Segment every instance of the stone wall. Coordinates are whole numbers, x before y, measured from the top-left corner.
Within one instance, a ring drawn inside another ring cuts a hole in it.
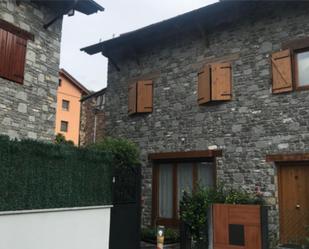
[[[259,186],[270,206],[269,217],[269,229],[272,242],[276,243],[278,236],[278,202],[276,168],[274,164],[265,162],[266,155],[285,152],[308,152],[309,142],[309,91],[294,91],[290,93],[273,95],[271,89],[271,69],[270,54],[281,49],[283,42],[302,37],[309,36],[309,26],[308,5],[303,2],[292,8],[278,3],[276,8],[257,8],[253,15],[226,26],[216,28],[207,34],[207,42],[198,34],[186,34],[163,41],[152,47],[139,57],[139,66],[135,60],[126,59],[117,61],[120,68],[119,73],[110,63],[108,79],[106,117],[107,135],[123,137],[133,140],[140,146],[143,165],[143,185],[142,189],[144,204],[142,217],[144,226],[150,224],[151,210],[152,166],[148,159],[148,153],[215,149],[222,149],[223,157],[217,159],[217,176],[219,181],[235,187],[242,187],[253,192]],[[226,56],[232,56],[233,86],[233,101],[212,103],[201,107],[197,103],[197,72],[206,61]],[[154,73],[158,75],[154,79],[153,113],[128,116],[128,85],[131,79],[138,77],[142,78]]]
[[[104,110],[100,110],[96,108],[96,100],[97,96],[92,96],[94,97],[87,98],[84,100],[82,100],[81,107],[81,113],[80,136],[80,145],[83,146],[91,144],[104,138],[105,134],[105,114]]]
[[[22,29],[34,34],[34,41],[28,41],[24,79],[24,84],[22,85],[0,78],[0,133],[8,135],[12,138],[27,138],[45,140],[51,140],[54,136],[54,127],[56,107],[56,100],[60,53],[60,47],[62,20],[60,19],[46,30],[42,26],[54,15],[50,11],[41,7],[21,1],[20,5],[16,5],[14,0],[0,1],[0,18]]]

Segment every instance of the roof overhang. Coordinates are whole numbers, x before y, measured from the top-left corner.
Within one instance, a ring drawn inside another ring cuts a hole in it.
[[[33,2],[41,4],[51,9],[56,10],[70,9],[71,7],[75,10],[84,14],[89,15],[93,14],[99,11],[104,11],[104,8],[93,0],[30,0]],[[24,0],[18,0],[21,1],[26,1]]]
[[[70,16],[74,15],[74,12],[77,11],[87,15],[90,15],[95,13],[99,11],[104,11],[104,8],[93,0],[17,0],[17,3],[24,2],[28,2],[30,1],[36,4],[42,5],[49,9],[54,13],[52,18],[46,22],[43,26],[46,29],[63,16],[67,14]]]
[[[100,90],[89,94],[89,95],[84,96],[80,101],[83,102],[88,99],[95,97],[100,96],[104,94],[105,94],[106,90],[106,88],[104,88]]]
[[[299,5],[299,1],[237,1],[222,1],[175,17],[122,35],[118,37],[83,48],[81,50],[91,55],[101,53],[106,57],[110,59],[112,64],[116,61],[123,58],[137,58],[137,56],[135,55],[148,51],[149,48],[158,44],[162,44],[163,41],[170,39],[177,39],[182,35],[188,35],[193,33],[205,39],[205,44],[208,44],[208,37],[210,32],[217,29],[223,29],[234,24],[242,19],[246,18],[251,19],[257,9],[263,10],[261,17],[269,15],[273,8],[280,7],[281,4]]]

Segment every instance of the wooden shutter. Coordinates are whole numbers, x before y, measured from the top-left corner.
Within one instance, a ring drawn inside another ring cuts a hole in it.
[[[293,90],[292,81],[292,71],[291,54],[289,49],[286,50],[273,53],[271,57],[272,67],[272,75],[273,79],[272,88],[272,92],[275,93],[289,92]]]
[[[4,30],[0,29],[0,76],[9,80],[22,84],[24,79],[24,72],[26,52],[27,41],[24,39]]]
[[[210,78],[210,67],[211,66],[207,65],[198,73],[198,104],[201,104],[199,105],[209,102],[211,99],[211,92],[210,83],[211,85]]]
[[[141,80],[143,81],[138,81],[137,88],[137,112],[142,113],[148,113],[153,111],[153,84],[152,80]]]
[[[0,76],[6,78],[8,78],[8,64],[9,56],[8,52],[11,51],[7,48],[8,32],[2,29],[0,29]]]
[[[211,99],[215,101],[218,101],[231,100],[232,96],[232,79],[231,64],[229,63],[218,63],[216,64],[212,64],[211,67]]]
[[[10,79],[18,83],[23,83],[24,79],[25,60],[26,54],[27,42],[25,39],[15,36],[14,35],[13,44],[13,48],[11,51],[11,55],[10,74]]]
[[[137,83],[134,83],[130,85],[128,89],[128,114],[130,115],[136,113],[137,102]]]

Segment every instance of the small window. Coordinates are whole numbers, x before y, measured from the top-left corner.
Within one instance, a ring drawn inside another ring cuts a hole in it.
[[[68,122],[66,121],[61,121],[61,127],[60,128],[61,132],[67,132],[68,130]]]
[[[151,113],[153,110],[153,84],[152,80],[140,80],[130,85],[129,84],[128,95],[128,113],[129,115],[137,113]]]
[[[308,50],[306,51],[296,52],[295,57],[295,63],[296,67],[295,69],[296,77],[296,81],[297,87],[301,88],[304,87],[309,87],[309,52]]]
[[[215,63],[217,64],[206,65],[198,74],[198,105],[205,104],[211,101],[227,101],[232,99],[232,68],[230,63]]]
[[[59,79],[58,84],[59,87],[61,87],[62,81],[63,80]]]
[[[104,108],[105,102],[105,96],[104,94],[99,96],[98,96],[96,100],[96,109],[101,110],[105,109]]]
[[[70,102],[66,100],[62,100],[62,109],[65,111],[69,111],[69,106]]]

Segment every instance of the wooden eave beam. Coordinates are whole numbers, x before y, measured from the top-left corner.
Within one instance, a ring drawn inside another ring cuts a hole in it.
[[[222,157],[222,150],[206,150],[202,151],[198,151],[178,152],[173,152],[155,153],[149,154],[149,160],[154,160],[152,161],[159,160],[163,160],[182,159],[198,159],[207,158]]]
[[[296,153],[294,154],[279,154],[267,155],[266,158],[266,162],[283,162],[300,161],[309,161],[309,153]]]

